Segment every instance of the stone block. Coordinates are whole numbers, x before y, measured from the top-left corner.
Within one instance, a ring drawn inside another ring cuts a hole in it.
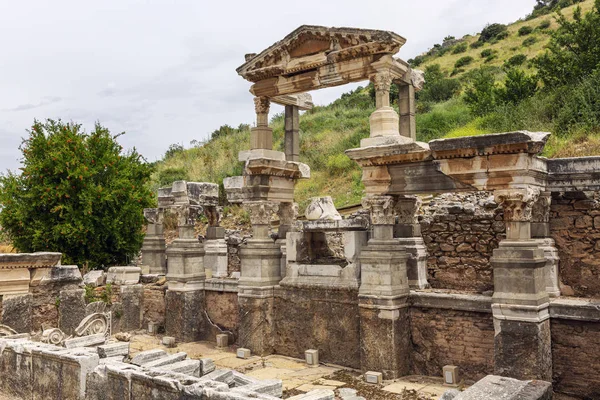
[[[318,350],[310,349],[312,350],[306,350],[305,353],[305,358],[306,364],[312,367],[315,367],[319,365],[319,354]]]
[[[457,366],[447,365],[443,367],[443,371],[444,384],[447,385],[451,385],[453,386],[458,384],[460,380],[459,375],[459,370]]]
[[[14,268],[12,269],[0,269],[0,295],[21,294],[25,294],[29,292],[30,274],[29,270],[26,268]]]
[[[314,390],[307,393],[294,396],[288,398],[288,400],[335,400],[335,394],[332,390],[322,389],[318,390]]]
[[[120,356],[125,356],[129,355],[129,350],[130,346],[128,342],[119,342],[98,346],[97,348],[98,354],[100,358],[104,358]]]
[[[106,279],[106,283],[114,284],[119,285],[134,285],[139,283],[141,272],[141,268],[133,266],[120,266],[109,268]]]
[[[381,384],[383,380],[383,374],[380,372],[368,371],[364,374],[365,378],[365,382],[372,384]]]
[[[201,377],[201,369],[200,360],[187,359],[182,361],[181,361],[159,367],[157,368],[164,371],[175,372],[193,376],[196,377]]]
[[[22,294],[20,295],[8,295],[0,296],[0,323],[10,327],[19,333],[28,333],[33,330],[32,323],[32,294]]]
[[[204,290],[196,290],[182,291],[170,289],[166,291],[165,302],[165,323],[166,335],[175,337],[180,342],[191,342],[201,340],[204,326],[204,319],[200,313],[204,308]]]
[[[168,336],[164,336],[162,339],[162,344],[167,347],[172,348],[176,346],[176,339],[173,337]]]
[[[231,392],[246,393],[257,393],[275,397],[276,398],[281,398],[283,394],[283,388],[282,381],[278,379],[271,379],[269,380],[259,380],[255,382],[239,387],[233,388]]]
[[[552,385],[548,382],[536,380],[528,381],[523,381],[511,378],[492,375],[488,375],[455,397],[454,400],[493,400],[498,399],[517,400],[551,400],[553,396]]]
[[[160,349],[154,349],[150,350],[144,351],[138,353],[132,358],[130,363],[134,365],[140,366],[150,362],[167,356],[167,354],[164,350]]]
[[[223,349],[228,347],[229,343],[228,344],[229,338],[230,337],[226,334],[217,334],[216,337],[217,348]]]
[[[83,276],[83,283],[88,286],[96,287],[104,285],[106,281],[106,274],[101,270],[94,270],[89,272]]]
[[[96,335],[91,335],[66,339],[64,342],[64,347],[68,349],[72,349],[82,347],[87,347],[101,345],[106,342],[106,338],[104,334],[94,334]]]
[[[237,358],[246,359],[250,357],[251,356],[251,352],[249,349],[243,348],[238,348],[236,352],[236,354]]]
[[[51,282],[54,284],[60,283],[63,284],[71,283],[78,284],[83,281],[80,269],[77,265],[61,265],[52,267],[50,275],[47,279],[48,283]],[[46,280],[42,280],[41,284],[46,283]]]
[[[165,357],[159,358],[153,361],[148,362],[143,365],[147,368],[152,368],[159,367],[171,364],[185,360],[187,358],[187,354],[184,352],[177,352],[179,353],[172,354]]]
[[[201,374],[202,376],[206,375],[215,371],[216,367],[213,360],[209,358],[202,358],[201,360],[200,358],[201,370]]]
[[[143,296],[143,287],[140,283],[135,285],[127,286],[120,286],[120,293],[123,312],[120,323],[120,327],[122,331],[130,331],[142,329]]]
[[[59,310],[59,327],[66,335],[73,335],[76,329],[80,323],[86,316],[85,289],[72,289],[70,290],[62,290],[59,295],[59,302],[58,306]]]

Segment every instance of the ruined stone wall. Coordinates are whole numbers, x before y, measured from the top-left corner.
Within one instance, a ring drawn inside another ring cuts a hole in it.
[[[143,310],[142,327],[146,328],[150,322],[154,323],[160,327],[164,327],[165,323],[165,294],[167,287],[166,283],[162,285],[152,284],[145,284],[143,287]]]
[[[205,309],[208,316],[209,322],[214,328],[211,332],[211,336],[205,339],[211,341],[215,340],[215,335],[224,331],[230,332],[234,339],[237,339],[237,335],[239,323],[239,315],[238,298],[236,292],[228,292],[208,291],[205,292]]]
[[[356,290],[339,290],[328,288],[313,288],[283,287],[276,290],[274,311],[275,321],[275,347],[277,354],[304,359],[304,351],[310,349],[318,349],[320,361],[356,368],[360,368],[360,323],[358,305],[358,294]]]
[[[574,295],[580,297],[592,297],[600,295],[600,202],[597,193],[570,192],[562,194],[553,194],[551,209],[550,224],[551,237],[555,240],[560,259],[559,273],[562,283],[567,286],[562,288],[563,294]]]
[[[232,272],[237,272],[241,271],[241,261],[239,255],[239,250],[240,246],[244,241],[243,237],[239,234],[226,232],[226,238],[228,258],[228,275],[230,276]]]
[[[493,250],[505,236],[505,227],[501,208],[497,206],[489,192],[462,194],[446,194],[438,196],[422,207],[420,219],[423,238],[428,250],[428,281],[433,288],[451,289],[464,291],[483,292],[493,290],[493,279],[492,268],[489,262]]]
[[[551,325],[553,372],[553,378],[555,391],[587,399],[600,399],[600,322],[590,322],[561,319],[551,319]]]
[[[462,377],[469,380],[477,380],[493,372],[494,342],[494,327],[491,313],[486,313],[412,307],[410,311],[411,325],[411,333],[413,345],[412,361],[414,374],[434,376],[440,375],[444,365],[456,365],[460,367]]]

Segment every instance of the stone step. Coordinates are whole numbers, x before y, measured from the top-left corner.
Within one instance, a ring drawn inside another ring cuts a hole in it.
[[[172,354],[165,357],[154,360],[144,364],[144,367],[151,368],[159,367],[164,366],[185,360],[187,358],[187,354],[184,352],[180,352],[178,353]]]

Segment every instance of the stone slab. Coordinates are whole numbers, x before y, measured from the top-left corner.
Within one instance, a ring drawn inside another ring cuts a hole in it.
[[[151,368],[160,367],[164,366],[185,360],[187,357],[187,353],[183,352],[179,352],[174,354],[173,354],[145,363],[143,367]]]
[[[93,335],[78,337],[64,340],[64,344],[65,348],[69,349],[81,347],[87,347],[101,345],[106,342],[106,338],[104,334],[97,334]]]
[[[157,368],[164,371],[175,372],[190,375],[197,377],[201,377],[201,365],[199,360],[188,359],[159,367]]]
[[[98,346],[97,350],[100,358],[104,358],[120,356],[126,356],[129,354],[129,350],[130,346],[129,342],[119,342],[115,343],[107,344]]]
[[[141,268],[133,266],[118,266],[109,268],[106,278],[106,283],[114,284],[119,285],[134,285],[138,283],[140,279],[141,273]]]
[[[58,308],[59,314],[59,328],[67,335],[73,335],[75,330],[86,316],[85,289],[72,289],[70,290],[64,290],[60,291]]]
[[[167,353],[161,349],[153,349],[151,350],[143,351],[135,355],[131,360],[131,364],[140,366],[155,360],[166,357]]]
[[[101,270],[94,270],[89,272],[83,276],[83,281],[85,285],[90,285],[88,286],[96,287],[100,286],[104,284],[106,280],[106,274]]]
[[[493,375],[488,375],[454,398],[456,400],[493,400],[497,399],[510,400],[551,400],[553,395],[552,392],[552,387],[549,382],[541,381],[525,381]]]

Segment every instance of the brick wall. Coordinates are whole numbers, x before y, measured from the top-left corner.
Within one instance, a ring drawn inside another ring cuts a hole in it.
[[[149,322],[152,322],[160,326],[164,327],[165,315],[165,292],[167,288],[166,284],[162,285],[152,284],[145,284],[143,287],[143,318],[142,327],[147,328]]]
[[[566,320],[552,319],[551,325],[553,367],[553,378],[555,391],[587,399],[600,399],[600,322],[586,322]]]
[[[572,192],[563,194],[553,194],[551,209],[550,224],[551,236],[555,241],[559,252],[560,262],[559,270],[562,283],[570,287],[563,290],[563,294],[569,294],[581,297],[588,297],[600,295],[600,203],[597,198],[599,193]]]
[[[489,262],[493,250],[504,237],[505,228],[502,211],[493,200],[489,192],[463,194],[446,194],[436,197],[428,204],[422,207],[420,219],[423,238],[428,250],[428,281],[433,288],[439,288],[478,292],[493,290],[493,279],[492,268]]]
[[[494,340],[494,327],[491,313],[483,313],[412,307],[410,311],[411,321],[411,331],[413,346],[413,373],[423,375],[440,376],[444,365],[459,365],[462,376],[465,380],[477,380],[493,372]]]

